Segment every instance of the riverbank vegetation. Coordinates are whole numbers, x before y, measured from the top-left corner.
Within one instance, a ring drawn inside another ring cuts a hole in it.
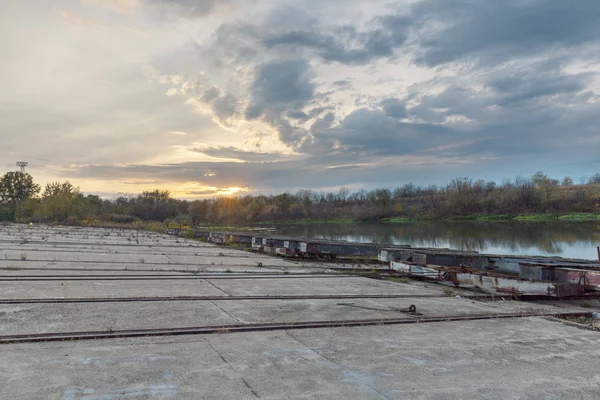
[[[419,186],[411,183],[392,189],[359,190],[352,192],[344,187],[332,193],[301,189],[296,192],[273,195],[249,195],[238,197],[222,197],[190,201],[173,199],[167,191],[147,191],[139,195],[121,196],[115,199],[103,199],[95,195],[86,195],[67,181],[50,183],[42,190],[28,173],[10,172],[0,178],[0,220],[23,222],[56,222],[122,226],[146,224],[150,221],[165,222],[183,226],[202,224],[228,224],[232,225],[286,222],[305,223],[344,223],[376,221],[391,223],[404,223],[422,220],[493,221],[544,221],[557,219],[567,221],[600,220],[600,174],[596,174],[583,183],[574,185],[572,178],[553,179],[540,172],[528,178],[520,177],[500,183],[457,177],[444,186]]]

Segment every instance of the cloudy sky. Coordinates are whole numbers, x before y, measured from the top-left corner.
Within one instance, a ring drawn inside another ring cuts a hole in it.
[[[15,161],[30,161],[29,171],[40,182],[70,179],[84,191],[102,194],[133,193],[155,188],[170,189],[175,196],[191,198],[245,192],[271,193],[310,187],[314,189],[393,187],[412,181],[419,184],[441,184],[456,176],[499,180],[542,170],[552,176],[581,178],[600,171],[600,1],[596,0],[165,0],[26,0],[0,2],[0,173],[13,170]]]

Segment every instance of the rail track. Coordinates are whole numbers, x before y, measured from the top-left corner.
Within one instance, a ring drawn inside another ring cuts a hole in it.
[[[257,252],[252,254],[262,255],[265,258],[277,258],[289,262],[291,266],[295,265],[302,266],[309,264],[334,265],[338,264],[347,265],[345,264],[372,265],[384,265],[384,263],[372,259],[342,258],[338,258],[331,260],[304,258],[294,258]],[[194,263],[176,262],[157,262],[147,261],[141,262],[138,260],[127,261],[85,260],[67,260],[45,259],[39,259],[23,260],[19,258],[10,258],[3,261],[15,262],[26,261],[30,263],[74,263],[107,264],[112,264],[116,265],[120,264],[129,265],[135,264],[158,265],[190,265]],[[230,258],[253,259],[250,254],[246,255],[235,255],[231,256],[228,254],[219,253],[215,254],[209,254],[199,255],[187,254],[188,257],[197,257],[197,261],[202,259],[202,257],[221,258],[221,257]],[[119,256],[126,253],[102,253],[108,255]],[[139,256],[143,258],[144,254],[139,253]],[[270,267],[283,267],[280,265]],[[270,265],[264,265],[266,268]],[[171,253],[166,256],[171,256]]]
[[[79,248],[87,246],[91,248],[106,247],[127,247],[131,248],[136,247],[143,247],[178,248],[207,248],[207,246],[201,242],[196,242],[186,241],[185,243],[175,244],[162,244],[155,242],[127,243],[112,243],[88,241],[68,241],[55,241],[33,240],[10,240],[0,239],[0,244],[31,245],[37,244],[50,245],[58,245],[70,247],[75,246]],[[122,240],[125,241],[126,237]]]
[[[219,256],[219,253],[209,254],[211,253],[205,254],[186,252],[175,252],[169,251],[168,254],[163,251],[143,252],[137,251],[124,251],[122,250],[117,252],[106,249],[86,249],[86,253],[91,254],[114,255],[123,256],[121,255],[142,256],[174,256],[197,257],[215,257]],[[60,248],[56,247],[44,248],[21,248],[2,248],[2,251],[7,251],[35,253],[37,252],[46,253],[71,253],[80,254],[81,251],[68,248]],[[211,251],[218,250],[229,250],[229,253],[225,256],[235,258],[247,258],[251,257],[251,252],[245,252],[241,255],[233,254],[232,248],[222,247],[214,249],[210,247],[203,247],[202,250],[207,250]],[[17,259],[4,259],[7,261],[19,261],[18,257]],[[147,247],[152,249],[152,245]],[[269,254],[264,254],[265,256],[269,256]],[[196,246],[194,249],[198,249]]]
[[[354,299],[380,299],[435,298],[448,297],[444,294],[402,294],[398,295],[390,294],[348,294],[326,295],[315,295],[307,294],[305,295],[259,295],[225,296],[203,296],[135,297],[109,297],[87,298],[8,298],[0,299],[0,304],[42,304],[65,303],[109,303],[132,302],[166,302],[189,301],[251,301],[274,300],[291,300],[295,301],[308,300],[331,300]],[[461,295],[462,298],[473,299],[493,299],[492,296],[484,294],[476,295]]]
[[[0,335],[0,344],[31,343],[40,342],[109,339],[183,335],[196,335],[222,333],[253,332],[268,331],[326,328],[355,327],[445,322],[537,317],[567,318],[590,317],[592,313],[570,312],[563,313],[507,313],[489,314],[424,317],[411,317],[330,321],[307,321],[284,323],[269,323],[239,324],[212,326],[200,326],[169,328],[161,328],[118,330],[92,331],[64,332],[37,333],[6,335]]]
[[[145,275],[82,275],[39,276],[28,275],[20,276],[14,276],[6,275],[0,276],[0,282],[50,281],[127,281],[156,280],[223,280],[242,279],[249,280],[272,279],[313,279],[336,278],[357,278],[357,275],[345,274],[316,274],[312,273],[298,274],[287,274],[283,273],[271,274],[251,274],[220,273],[210,275],[206,274],[174,275]]]

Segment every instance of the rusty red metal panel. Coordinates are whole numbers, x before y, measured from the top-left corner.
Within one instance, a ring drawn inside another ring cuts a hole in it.
[[[564,268],[557,268],[555,271],[555,280],[559,282],[576,283],[587,286],[593,286],[600,287],[600,271],[584,270],[580,269]]]
[[[272,246],[264,246],[263,244],[262,249],[262,250],[264,253],[271,254],[276,254],[277,248]]]
[[[480,274],[462,273],[456,276],[458,283],[472,285],[481,289],[512,293],[522,295],[561,297],[576,296],[582,293],[582,287],[576,283],[560,283],[554,282],[525,280],[507,277],[489,276],[485,276]]]
[[[543,281],[539,281],[528,279],[523,279],[500,274],[482,273],[466,267],[444,267],[428,265],[424,266],[408,262],[390,262],[391,269],[411,275],[432,279],[449,281],[457,285],[466,285],[475,287],[485,291],[508,293],[523,296],[567,297],[578,296],[584,293],[586,285],[585,281],[565,281],[561,282]]]
[[[286,247],[276,247],[275,249],[275,253],[279,255],[293,255],[293,250],[285,248]]]

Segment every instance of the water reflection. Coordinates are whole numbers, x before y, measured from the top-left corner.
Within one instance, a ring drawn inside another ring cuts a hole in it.
[[[566,257],[597,259],[596,247],[600,242],[600,222],[568,222],[554,221],[531,223],[521,222],[485,223],[463,222],[436,222],[401,224],[322,224],[300,225],[281,225],[274,228],[277,233],[284,235],[362,242],[373,242],[379,244],[409,244],[413,246],[434,247],[447,247],[455,249],[480,251],[489,253],[510,254],[558,255]]]

